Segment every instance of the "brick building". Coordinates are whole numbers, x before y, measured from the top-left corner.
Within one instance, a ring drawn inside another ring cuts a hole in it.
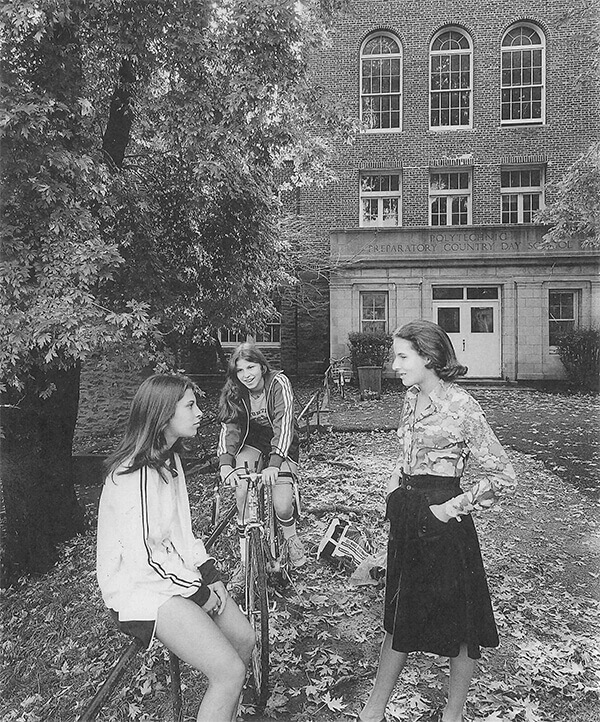
[[[321,84],[361,120],[363,129],[352,145],[339,145],[336,157],[337,182],[322,190],[298,193],[293,207],[306,224],[306,239],[330,266],[329,289],[316,282],[311,310],[289,298],[284,304],[280,339],[282,365],[291,373],[319,372],[328,356],[345,356],[349,331],[393,328],[418,316],[439,322],[449,333],[471,378],[556,379],[564,374],[552,341],[563,328],[600,324],[599,255],[570,240],[545,249],[541,238],[548,229],[533,222],[536,211],[552,199],[552,186],[599,135],[600,121],[597,84],[587,74],[593,58],[585,0],[568,3],[557,0],[501,1],[459,0],[348,0],[342,17],[336,22],[327,51],[314,62]]]

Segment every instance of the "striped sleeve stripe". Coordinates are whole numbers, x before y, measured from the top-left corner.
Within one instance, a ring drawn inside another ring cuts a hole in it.
[[[175,574],[168,572],[157,562],[152,557],[152,552],[147,540],[149,537],[149,515],[148,492],[148,471],[147,466],[140,470],[140,485],[142,516],[143,537],[147,555],[148,564],[161,578],[169,580],[176,585],[186,589],[199,588],[199,580],[195,581],[190,581],[179,577]]]
[[[220,455],[227,453],[226,440],[226,424],[222,422],[221,425],[219,436],[217,454]]]
[[[274,381],[280,384],[284,405],[284,412],[281,421],[281,432],[278,441],[278,447],[276,450],[281,456],[286,457],[293,440],[294,426],[293,401],[293,395],[291,385],[288,379],[282,376],[276,376]]]

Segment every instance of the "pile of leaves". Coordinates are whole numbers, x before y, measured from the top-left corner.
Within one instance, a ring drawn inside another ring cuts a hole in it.
[[[469,696],[466,720],[533,722],[593,722],[598,714],[600,653],[596,643],[600,630],[598,576],[599,545],[596,504],[545,469],[539,460],[518,452],[511,452],[520,483],[515,495],[476,517],[501,637],[501,647],[485,651]],[[376,669],[381,630],[382,586],[352,587],[347,568],[316,559],[316,548],[331,518],[342,515],[363,531],[375,550],[384,546],[387,532],[382,491],[397,451],[395,435],[389,431],[320,434],[304,457],[302,480],[303,516],[299,528],[310,552],[309,564],[294,573],[294,587],[273,597],[271,636],[271,695],[265,711],[255,715],[250,694],[244,696],[243,719],[313,722],[350,719],[368,695]],[[0,678],[5,722],[71,721],[81,712],[128,641],[111,626],[95,583],[93,532],[64,547],[61,562],[53,572],[39,578],[22,580],[19,585],[2,593],[3,636]],[[167,656],[158,643],[138,658],[98,720],[171,720]],[[416,654],[411,657],[388,707],[389,720],[429,722],[443,703],[447,681],[447,661],[431,655]],[[206,534],[212,477],[200,476],[188,481],[197,534]],[[184,720],[193,720],[205,685],[201,676],[183,664]],[[235,561],[235,536],[228,533],[215,548],[226,575]],[[96,502],[90,501],[88,512],[93,517]]]

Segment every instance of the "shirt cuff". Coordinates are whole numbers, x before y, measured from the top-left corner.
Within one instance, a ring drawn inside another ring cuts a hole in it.
[[[274,453],[271,453],[269,459],[269,466],[272,467],[280,468],[283,462],[283,457],[278,454]]]
[[[206,561],[201,565],[198,568],[203,580],[204,584],[209,585],[221,580],[220,574],[215,565],[215,560],[211,558]]]

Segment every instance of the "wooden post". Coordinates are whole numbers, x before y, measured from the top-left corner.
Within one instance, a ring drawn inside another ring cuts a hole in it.
[[[140,640],[135,638],[124,650],[112,669],[106,680],[79,718],[79,722],[90,722],[95,719],[98,713],[120,680],[124,672],[133,659],[144,646]]]
[[[169,653],[169,661],[171,681],[172,705],[174,722],[183,722],[182,709],[182,701],[180,679],[180,670],[179,659],[171,650]]]

